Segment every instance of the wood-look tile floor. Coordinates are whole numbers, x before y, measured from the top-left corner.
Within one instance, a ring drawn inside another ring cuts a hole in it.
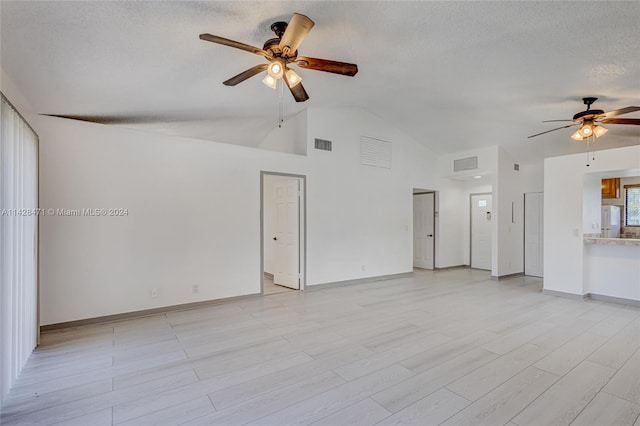
[[[264,295],[268,295],[282,293],[297,291],[297,290],[276,284],[273,282],[273,278],[266,276],[264,278]]]
[[[575,301],[541,294],[541,280],[521,277],[498,282],[491,281],[488,272],[464,269],[439,272],[417,271],[412,277],[303,292],[291,292],[236,301],[209,307],[43,334],[41,346],[34,352],[3,407],[1,425],[270,425],[382,425],[403,424],[426,425],[640,425],[640,309],[592,301]]]

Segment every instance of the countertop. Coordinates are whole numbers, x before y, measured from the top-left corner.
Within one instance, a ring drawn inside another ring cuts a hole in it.
[[[604,238],[589,236],[584,236],[584,244],[598,244],[602,245],[623,246],[636,246],[640,247],[640,239],[624,238]]]

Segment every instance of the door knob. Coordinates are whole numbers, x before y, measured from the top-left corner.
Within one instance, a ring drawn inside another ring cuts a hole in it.
[[[430,237],[433,237],[433,234],[429,234],[426,236]]]

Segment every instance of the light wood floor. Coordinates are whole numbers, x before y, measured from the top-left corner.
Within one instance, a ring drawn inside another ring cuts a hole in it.
[[[44,334],[41,347],[33,354],[3,408],[2,425],[206,425],[369,425],[373,424],[458,425],[640,425],[640,309],[599,302],[569,300],[541,294],[541,280],[529,278],[516,278],[498,282],[490,281],[488,272],[463,269],[439,272],[417,271],[413,277],[306,292],[292,292],[242,300],[210,307]]]
[[[273,279],[265,275],[264,280],[264,295],[268,295],[288,292],[297,291],[293,289],[286,287],[280,285],[274,284]]]

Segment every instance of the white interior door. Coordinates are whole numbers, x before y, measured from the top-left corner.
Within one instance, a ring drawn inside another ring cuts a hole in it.
[[[433,269],[434,265],[434,253],[433,249],[434,245],[434,193],[428,193],[426,194],[416,194],[413,196],[414,208],[414,267],[429,269]]]
[[[300,233],[300,210],[299,181],[296,177],[275,184],[276,223],[275,230],[275,264],[274,283],[294,289],[299,289],[300,285],[299,279],[300,265],[299,259]]]
[[[478,269],[491,270],[492,262],[492,231],[492,194],[471,194],[471,267]]]
[[[524,235],[525,248],[524,246],[524,271],[525,275],[543,277],[543,193],[525,193],[525,200]]]

